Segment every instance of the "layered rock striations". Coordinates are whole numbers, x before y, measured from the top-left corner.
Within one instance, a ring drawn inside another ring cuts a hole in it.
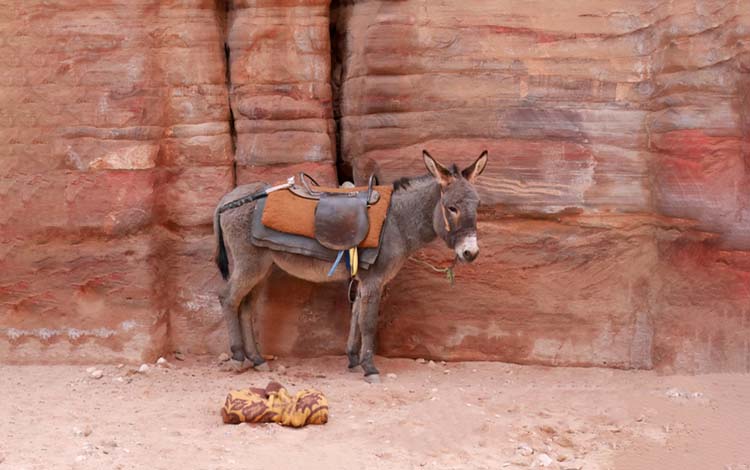
[[[463,2],[282,0],[138,2],[12,2],[0,16],[0,208],[0,356],[14,362],[144,359],[173,350],[198,353],[224,351],[227,340],[216,295],[222,285],[213,263],[212,210],[221,195],[239,183],[279,180],[303,170],[328,183],[350,176],[361,183],[373,171],[384,181],[423,172],[420,154],[423,147],[440,160],[466,165],[487,148],[491,161],[481,178],[480,257],[474,264],[458,266],[455,287],[424,265],[448,266],[451,254],[439,241],[414,257],[387,290],[381,310],[380,353],[393,356],[494,360],[544,364],[652,368],[668,371],[750,370],[750,37],[750,4],[718,1],[553,3],[468,0]],[[264,352],[287,355],[335,354],[343,350],[348,319],[345,285],[314,286],[275,271],[249,302]]]

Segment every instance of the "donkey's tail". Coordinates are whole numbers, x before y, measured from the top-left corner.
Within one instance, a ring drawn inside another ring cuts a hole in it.
[[[227,280],[229,276],[229,266],[226,248],[223,237],[223,233],[220,221],[220,213],[218,207],[214,214],[214,231],[216,238],[216,246],[215,261],[224,280]]]

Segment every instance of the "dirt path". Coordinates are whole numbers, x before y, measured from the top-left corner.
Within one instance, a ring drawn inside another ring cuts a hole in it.
[[[274,372],[222,373],[211,360],[172,361],[173,369],[151,368],[147,374],[126,375],[130,367],[102,366],[103,378],[93,379],[85,366],[0,366],[0,469],[297,469],[506,469],[529,468],[568,469],[712,469],[749,470],[750,462],[750,375],[659,376],[655,373],[590,369],[528,367],[497,363],[418,364],[414,361],[378,359],[385,381],[378,385],[365,384],[360,375],[345,372],[343,357],[273,361]],[[223,425],[218,411],[228,390],[252,385],[262,386],[273,377],[293,390],[313,386],[327,393],[332,412],[328,425],[295,430],[272,425]]]

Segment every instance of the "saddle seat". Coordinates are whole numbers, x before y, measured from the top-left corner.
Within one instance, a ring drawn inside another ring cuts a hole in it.
[[[314,239],[325,248],[336,251],[344,250],[355,247],[368,248],[378,247],[381,233],[390,203],[392,186],[373,186],[372,178],[368,187],[340,188],[320,187],[309,175],[301,174],[299,178],[302,184],[293,186],[287,190],[273,192],[269,194],[265,202],[262,215],[262,224],[269,229],[287,234],[296,235]]]

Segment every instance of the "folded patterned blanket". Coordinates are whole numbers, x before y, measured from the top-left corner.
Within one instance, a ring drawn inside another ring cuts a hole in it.
[[[243,422],[254,423],[261,423],[274,422],[285,426],[300,427],[310,424],[325,424],[328,419],[328,401],[320,391],[308,389],[298,392],[292,397],[283,386],[276,382],[269,382],[265,389],[259,388],[254,388],[232,391],[228,394],[221,412],[224,423],[229,424],[238,424]]]

